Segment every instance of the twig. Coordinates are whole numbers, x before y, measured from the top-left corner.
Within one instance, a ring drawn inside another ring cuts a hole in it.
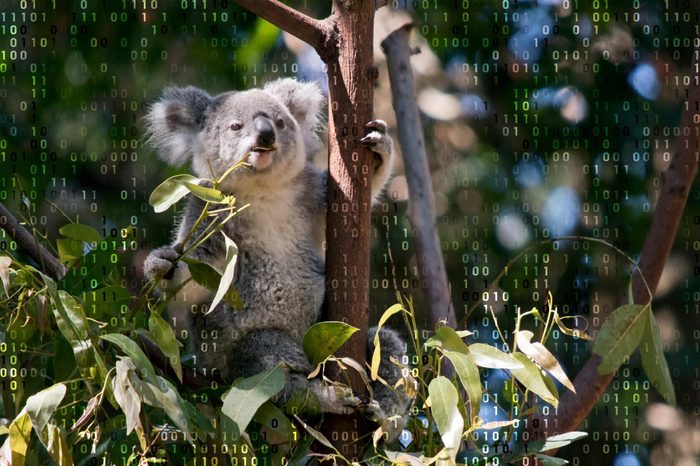
[[[633,298],[636,304],[646,304],[652,299],[641,277],[645,278],[651,292],[655,291],[677,234],[678,227],[685,208],[689,192],[698,169],[698,160],[700,156],[700,127],[697,108],[700,101],[700,87],[694,86],[688,89],[688,97],[684,104],[680,122],[681,134],[676,140],[674,150],[675,154],[669,167],[662,175],[662,187],[640,257],[638,270],[633,277]],[[615,372],[601,375],[597,371],[601,358],[594,354],[575,378],[574,383],[576,394],[567,391],[560,400],[559,408],[543,420],[540,429],[543,434],[549,435],[571,431],[580,425],[605,391],[614,376]],[[700,50],[695,50],[692,66],[693,74],[698,71]]]
[[[283,30],[291,34],[312,46],[324,60],[328,56],[330,51],[336,49],[334,31],[329,22],[312,18],[276,0],[235,0],[239,5]]]
[[[409,220],[416,233],[415,245],[428,314],[428,325],[431,330],[441,321],[454,328],[457,324],[453,306],[451,302],[449,286],[437,231],[432,185],[416,96],[415,86],[410,63],[411,50],[409,44],[409,34],[414,24],[407,24],[394,31],[382,41],[381,46],[386,55],[400,142],[409,190]]]
[[[43,246],[36,239],[14,216],[1,202],[0,205],[0,227],[5,230],[10,237],[38,264],[43,271],[47,273],[53,278],[59,280],[67,273],[67,268]]]

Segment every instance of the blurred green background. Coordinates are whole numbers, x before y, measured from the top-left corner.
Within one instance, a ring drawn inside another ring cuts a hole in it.
[[[561,314],[584,316],[576,324],[594,333],[602,318],[625,298],[632,265],[609,245],[588,241],[562,241],[535,246],[512,266],[496,288],[489,287],[508,261],[538,241],[569,235],[594,237],[638,259],[659,191],[661,174],[670,162],[682,104],[689,86],[697,85],[698,73],[690,68],[691,54],[700,49],[699,6],[695,1],[461,0],[394,0],[378,11],[375,43],[409,17],[417,22],[413,41],[422,49],[413,59],[438,215],[437,223],[458,319],[474,308],[464,323],[484,342],[495,343],[496,333],[485,311],[490,306],[499,317],[503,332],[512,331],[515,308],[543,307],[550,291]],[[257,86],[282,75],[324,82],[322,63],[314,51],[230,2],[211,0],[32,1],[1,0],[0,5],[0,201],[53,243],[67,218],[94,226],[104,237],[119,239],[123,227],[135,227],[136,241],[124,241],[121,277],[133,291],[143,284],[141,265],[150,250],[169,241],[175,211],[155,215],[147,202],[153,187],[179,170],[164,166],[144,144],[143,113],[166,85],[195,85],[214,93]],[[678,409],[664,405],[644,376],[637,355],[620,372],[583,427],[590,436],[560,453],[574,464],[648,465],[696,465],[700,456],[699,396],[700,308],[700,190],[695,183],[654,303],[679,403]],[[402,292],[411,293],[422,308],[420,278],[408,219],[406,182],[399,161],[386,197],[373,222],[372,314],[376,317],[394,301],[393,273]],[[571,377],[589,357],[588,344],[555,334],[552,347]],[[375,114],[396,128],[384,58],[377,46],[375,57],[380,73],[375,92]],[[330,14],[330,1],[289,1],[291,5],[320,19]],[[498,370],[482,374],[493,391],[503,380]],[[480,413],[490,420],[502,415],[487,402]],[[16,249],[11,239],[1,232],[0,251]]]

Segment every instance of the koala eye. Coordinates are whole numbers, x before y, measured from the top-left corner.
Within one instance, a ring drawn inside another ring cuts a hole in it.
[[[230,127],[230,129],[234,131],[238,131],[242,129],[243,125],[239,122],[234,122]]]
[[[283,119],[282,118],[278,118],[275,122],[276,125],[278,129],[282,129],[285,127],[285,123]]]

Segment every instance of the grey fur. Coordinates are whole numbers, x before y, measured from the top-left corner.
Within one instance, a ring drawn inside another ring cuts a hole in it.
[[[221,186],[222,191],[235,195],[239,206],[251,204],[223,228],[239,249],[234,287],[245,302],[242,310],[234,310],[223,304],[205,317],[203,312],[212,299],[211,292],[190,282],[176,296],[170,308],[179,329],[190,331],[198,368],[217,372],[224,381],[254,375],[282,362],[287,370],[287,385],[277,399],[281,403],[303,400],[306,408],[312,411],[347,413],[359,406],[361,401],[345,389],[305,378],[312,369],[301,348],[301,339],[308,328],[319,319],[325,290],[323,241],[325,232],[326,188],[327,172],[315,168],[307,155],[321,146],[316,133],[324,98],[316,84],[284,79],[267,84],[264,88],[230,92],[213,97],[194,87],[167,89],[147,114],[149,142],[162,158],[178,166],[189,160],[194,174],[203,178],[218,176],[249,153],[250,169],[243,168],[232,173]],[[144,263],[146,278],[161,277],[175,267],[172,279],[161,284],[165,290],[173,290],[189,276],[185,263],[176,261],[175,245],[181,243],[203,208],[203,202],[191,195],[172,245],[153,250]],[[392,143],[383,121],[368,123],[369,134],[362,140],[376,153],[375,172],[372,182],[373,199],[377,199],[388,179],[393,156]],[[380,423],[387,416],[406,413],[408,398],[404,395],[390,393],[388,387],[378,386],[374,395],[380,406],[371,413]],[[216,266],[221,264],[225,255],[222,235],[215,235],[190,255]],[[395,333],[382,333],[382,342],[387,341],[387,355],[396,349],[396,358],[404,354],[403,344]],[[402,377],[400,371],[387,360],[381,376],[392,385]]]

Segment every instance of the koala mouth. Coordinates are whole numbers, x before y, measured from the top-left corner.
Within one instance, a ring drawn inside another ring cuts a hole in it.
[[[276,149],[275,147],[270,147],[254,146],[250,151],[247,161],[255,171],[268,169],[272,165],[273,161],[273,157]]]

